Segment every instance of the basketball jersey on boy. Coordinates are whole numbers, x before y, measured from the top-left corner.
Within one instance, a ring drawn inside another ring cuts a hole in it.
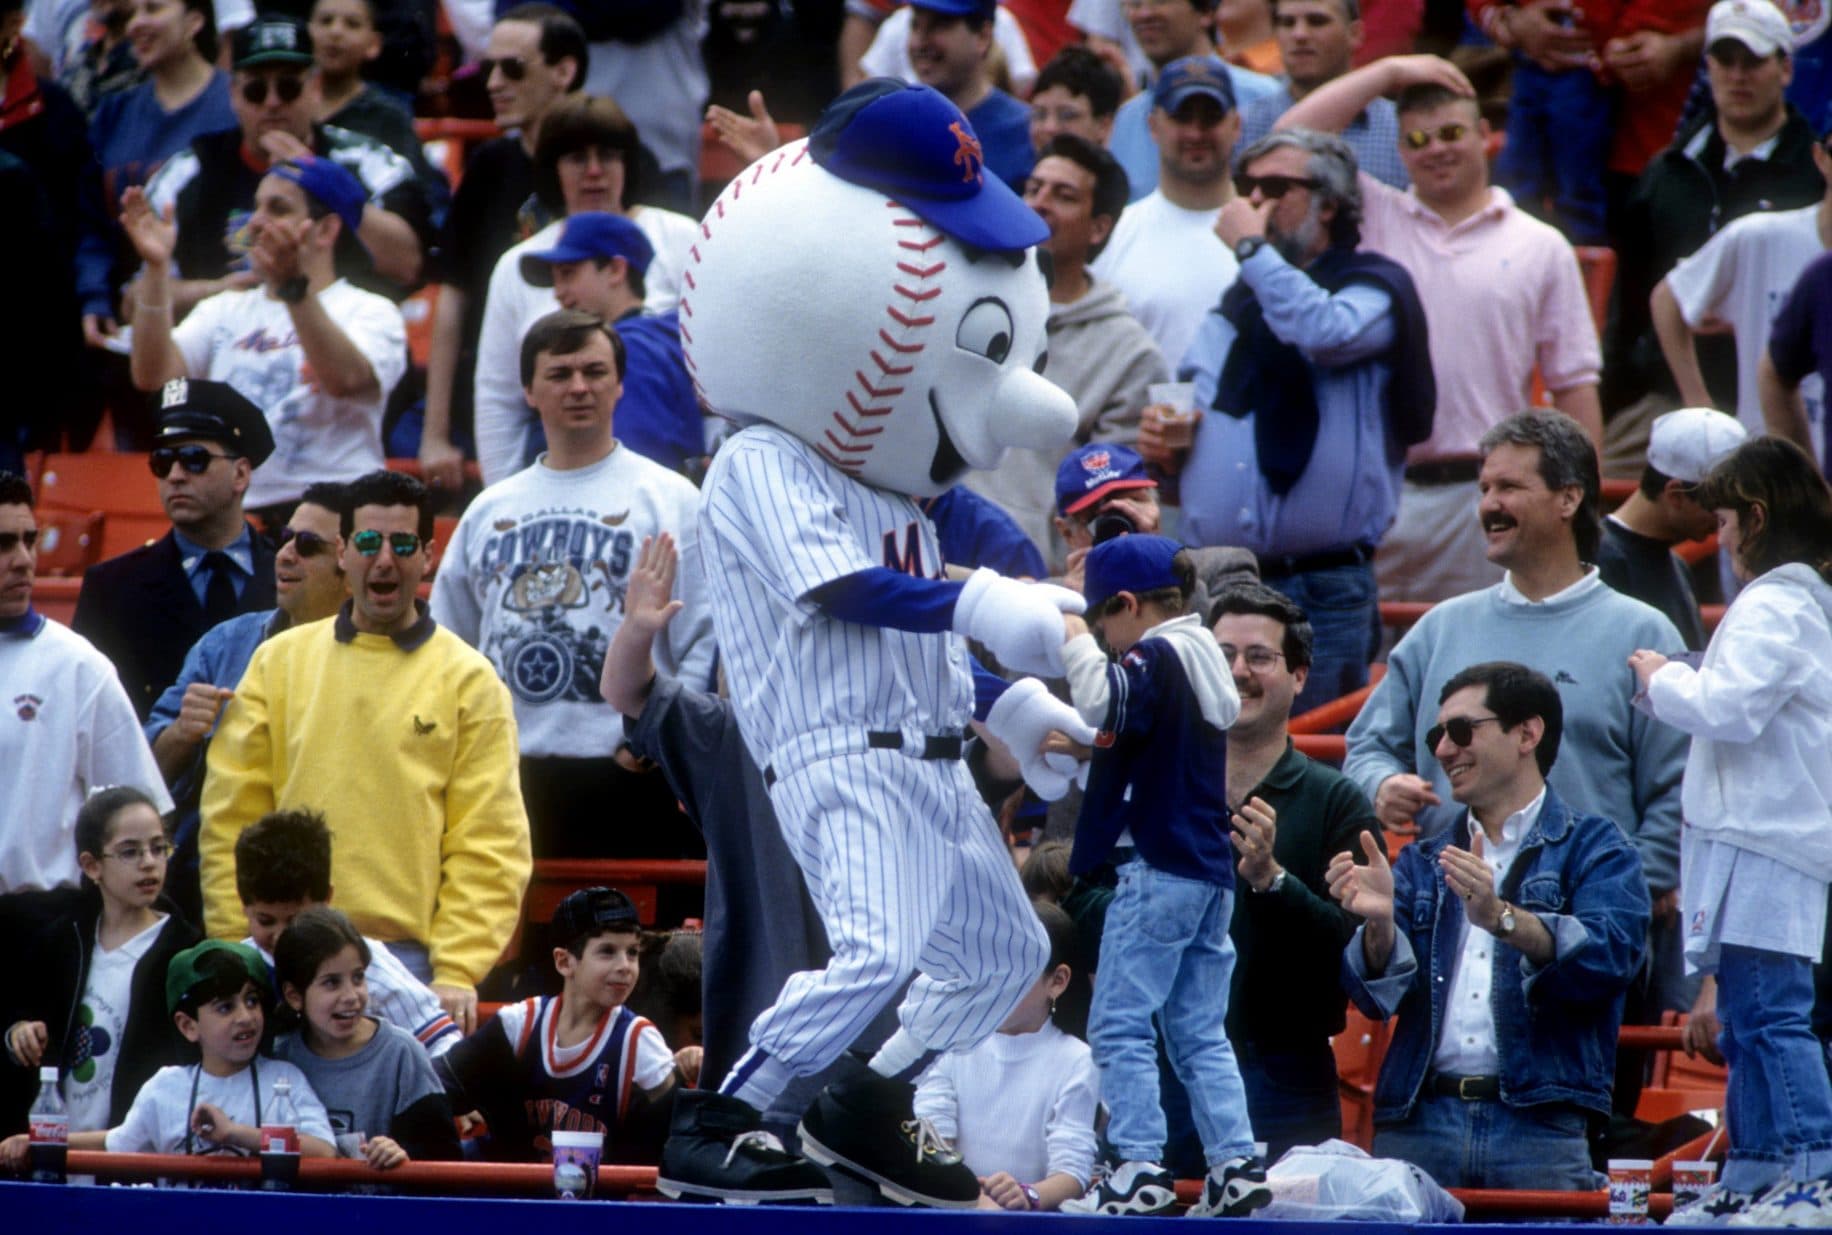
[[[654,1025],[622,1005],[609,1011],[588,1040],[568,1047],[555,1042],[563,996],[534,997],[502,1008],[496,1018],[515,1051],[525,1115],[535,1151],[543,1155],[551,1150],[549,1134],[555,1130],[614,1132],[626,1112],[635,1087],[650,1089],[666,1082],[674,1066],[673,1054]]]

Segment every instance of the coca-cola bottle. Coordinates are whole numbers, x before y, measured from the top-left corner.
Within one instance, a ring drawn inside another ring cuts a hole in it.
[[[68,1138],[68,1112],[58,1086],[59,1075],[57,1067],[40,1067],[40,1089],[29,1116],[29,1157],[31,1181],[35,1183],[64,1183],[66,1178],[66,1161]]]
[[[292,1100],[289,1079],[282,1077],[274,1082],[272,1099],[264,1113],[259,1131],[262,1171],[261,1186],[263,1190],[290,1191],[297,1180],[300,1155],[296,1109]]]

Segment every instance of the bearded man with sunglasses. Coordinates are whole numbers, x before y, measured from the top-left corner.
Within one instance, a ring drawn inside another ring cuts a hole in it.
[[[1485,146],[1489,133],[1467,78],[1449,62],[1432,55],[1386,58],[1314,89],[1278,120],[1277,127],[1340,132],[1378,96],[1396,93],[1400,152],[1413,188],[1400,192],[1362,173],[1363,243],[1403,266],[1416,285],[1430,326],[1430,349],[1439,397],[1430,437],[1409,447],[1397,517],[1381,543],[1375,567],[1382,600],[1437,601],[1494,583],[1499,578],[1469,513],[1477,498],[1478,443],[1484,432],[1529,403],[1536,368],[1554,406],[1578,422],[1600,446],[1603,425],[1597,393],[1602,352],[1574,249],[1557,231],[1518,208],[1506,192],[1490,185]]]
[[[406,967],[429,986],[465,1034],[476,1028],[477,986],[513,935],[531,870],[529,827],[520,792],[517,730],[511,698],[490,661],[432,618],[417,594],[432,552],[433,506],[427,488],[411,476],[379,470],[350,483],[340,521],[342,565],[351,596],[334,618],[281,632],[257,647],[209,746],[199,847],[207,930],[225,938],[245,930],[235,882],[234,842],[244,829],[272,810],[320,809],[335,838],[333,876],[339,906],[365,934],[382,940]]]
[[[1204,319],[1181,367],[1195,381],[1198,417],[1186,417],[1158,404],[1144,409],[1139,442],[1141,454],[1167,471],[1182,472],[1183,537],[1188,544],[1240,546],[1257,554],[1260,578],[1307,610],[1315,632],[1314,660],[1296,706],[1302,712],[1366,684],[1376,625],[1375,550],[1394,517],[1405,449],[1429,436],[1437,397],[1424,310],[1409,273],[1389,258],[1358,247],[1363,204],[1355,156],[1342,137],[1289,129],[1263,138],[1244,153],[1234,198],[1219,211],[1215,234],[1240,262],[1240,277]]]
[[[166,890],[194,923],[203,921],[196,838],[207,748],[221,710],[231,698],[257,646],[281,631],[332,617],[348,595],[339,558],[341,515],[347,503],[344,484],[322,483],[309,486],[286,527],[279,530],[273,561],[274,608],[249,611],[210,628],[188,651],[176,678],[159,697],[142,728],[177,805],[172,830],[174,851],[167,869]]]
[[[273,547],[250,527],[243,514],[251,472],[272,453],[274,441],[262,411],[225,382],[177,378],[149,397],[158,431],[150,462],[164,510],[172,526],[164,537],[88,568],[71,625],[112,661],[142,723],[162,691],[178,676],[188,650],[207,630],[238,615],[273,607]]]
[[[321,98],[308,26],[298,18],[263,16],[231,37],[234,72],[230,99],[239,127],[197,137],[187,149],[169,158],[145,189],[154,213],[177,228],[170,305],[175,321],[210,294],[255,286],[262,280],[252,266],[254,238],[249,227],[260,182],[273,166],[310,155],[334,161],[349,170],[364,190],[335,249],[337,273],[371,290],[400,300],[420,281],[424,258],[434,239],[432,197],[409,161],[372,137],[313,122]]]

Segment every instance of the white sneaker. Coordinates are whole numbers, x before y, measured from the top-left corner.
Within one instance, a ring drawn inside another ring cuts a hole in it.
[[[1169,1211],[1176,1203],[1173,1176],[1157,1163],[1128,1161],[1115,1168],[1103,1179],[1098,1179],[1084,1196],[1064,1202],[1060,1209],[1065,1213],[1097,1215],[1157,1215]]]
[[[1727,1224],[1733,1226],[1776,1227],[1832,1227],[1832,1179],[1823,1178],[1801,1182],[1785,1179],[1758,1197],[1745,1211],[1730,1218]]]
[[[1263,1165],[1256,1158],[1235,1158],[1211,1169],[1205,1179],[1200,1201],[1188,1211],[1191,1217],[1243,1217],[1272,1201],[1272,1194]]]
[[[1682,1227],[1712,1227],[1729,1225],[1734,1218],[1748,1211],[1757,1199],[1756,1194],[1729,1190],[1715,1184],[1685,1206],[1674,1209],[1663,1225]]]

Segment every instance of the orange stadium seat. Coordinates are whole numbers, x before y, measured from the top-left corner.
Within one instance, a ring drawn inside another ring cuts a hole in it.
[[[81,576],[86,569],[100,560],[106,516],[98,510],[84,513],[40,510],[36,516],[38,527],[37,574],[50,577]]]
[[[46,456],[37,496],[41,512],[86,515],[98,511],[106,517],[98,557],[109,558],[164,535],[170,526],[159,501],[157,485],[150,473],[146,454],[139,453],[94,452],[82,454],[53,454]]]

